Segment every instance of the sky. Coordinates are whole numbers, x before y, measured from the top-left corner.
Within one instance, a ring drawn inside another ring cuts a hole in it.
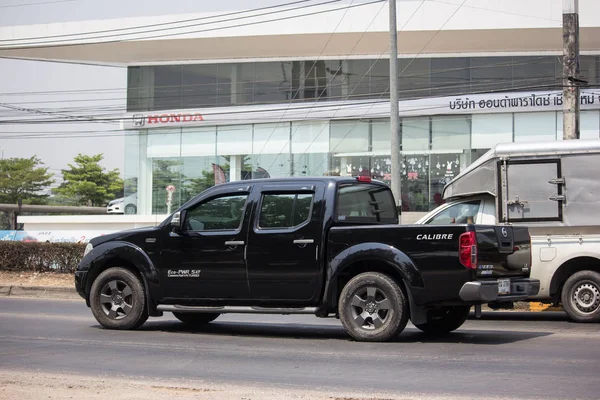
[[[52,112],[63,111],[69,115],[67,111],[77,108],[92,112],[94,106],[125,112],[125,94],[127,71],[125,67],[111,67],[5,59],[0,59],[0,105],[7,105],[12,108],[0,107],[0,119],[40,118],[35,111]],[[0,124],[0,158],[38,156],[51,172],[60,175],[60,170],[65,168],[78,153],[89,155],[103,153],[105,158],[103,165],[108,169],[118,168],[123,174],[124,162],[124,139],[116,130],[120,127],[115,123],[92,123],[70,122],[66,124],[26,124],[10,125]],[[223,11],[228,9],[237,10],[247,8],[248,3],[244,0],[228,0],[223,3],[203,0],[117,0],[0,0],[0,26],[10,26],[124,17],[148,16],[166,14],[182,14],[201,11]],[[14,107],[26,108],[30,111],[15,111]],[[280,0],[272,0],[273,5]],[[261,4],[270,2],[263,0]]]

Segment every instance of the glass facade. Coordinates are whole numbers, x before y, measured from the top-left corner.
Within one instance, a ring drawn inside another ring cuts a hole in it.
[[[146,66],[128,67],[127,110],[131,112],[216,107],[238,105],[282,103],[321,100],[374,99],[389,98],[389,60],[360,59],[356,60],[286,61]],[[507,91],[558,89],[562,88],[562,72],[561,57],[551,56],[510,56],[506,57],[447,57],[407,59],[400,59],[400,98],[405,99]],[[596,86],[600,80],[600,56],[582,55],[580,59],[581,78]]]
[[[307,121],[174,128],[146,129],[126,132],[125,196],[137,196],[137,212],[144,214],[163,214],[175,209],[194,196],[209,187],[227,181],[269,177],[310,176],[346,176],[367,175],[389,183],[391,178],[390,138],[389,118]],[[429,211],[442,203],[441,194],[443,186],[491,147],[501,142],[558,140],[562,139],[562,112],[535,112],[531,113],[512,113],[413,117],[401,119],[402,147],[402,198],[404,211]],[[600,138],[600,110],[581,112],[581,138]],[[171,184],[177,188],[170,199],[165,188]]]

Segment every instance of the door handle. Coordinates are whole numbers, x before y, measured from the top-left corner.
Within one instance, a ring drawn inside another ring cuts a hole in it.
[[[293,241],[294,244],[312,244],[314,243],[314,239],[298,239]]]
[[[244,241],[226,241],[225,244],[227,246],[237,246],[244,245]]]

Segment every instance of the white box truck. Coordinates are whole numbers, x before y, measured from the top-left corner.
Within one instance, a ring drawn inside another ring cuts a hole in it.
[[[457,223],[525,225],[529,228],[532,240],[531,278],[540,280],[540,292],[527,300],[562,305],[569,317],[576,322],[600,322],[600,140],[570,140],[539,143],[517,143],[499,144],[485,154],[446,185],[442,195],[446,202],[419,220],[416,224],[442,224]]]

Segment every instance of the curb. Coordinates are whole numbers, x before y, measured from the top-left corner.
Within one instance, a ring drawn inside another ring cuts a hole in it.
[[[79,299],[80,297],[75,288],[65,287],[55,287],[33,286],[4,285],[0,285],[0,296],[9,297],[9,296],[20,297],[48,298],[69,299]]]

